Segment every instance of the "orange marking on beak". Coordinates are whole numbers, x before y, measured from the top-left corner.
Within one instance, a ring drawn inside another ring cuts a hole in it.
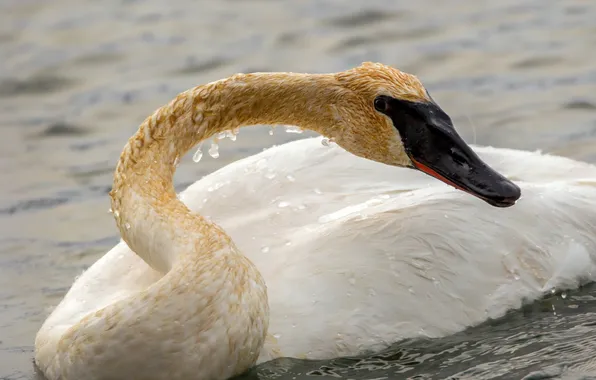
[[[413,159],[411,159],[417,169],[433,177],[438,179],[443,182],[454,187],[459,190],[463,191],[467,193],[471,193],[469,191],[456,184],[427,166]]]

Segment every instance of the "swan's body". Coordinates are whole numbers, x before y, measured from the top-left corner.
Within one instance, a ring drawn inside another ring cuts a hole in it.
[[[210,216],[233,239],[235,246],[218,227],[201,219],[195,229],[197,214],[188,213],[171,195],[174,191],[159,171],[172,174],[171,163],[192,144],[164,138],[171,143],[160,154],[130,140],[116,175],[113,209],[124,239],[133,246],[136,254],[122,241],[78,278],[67,295],[44,324],[36,339],[36,361],[50,380],[84,378],[197,378],[222,379],[244,370],[255,362],[278,357],[328,358],[376,350],[402,338],[421,336],[434,337],[452,333],[519,306],[524,298],[534,299],[554,286],[573,286],[596,275],[592,252],[596,252],[596,214],[590,209],[596,198],[596,167],[580,162],[533,153],[491,148],[476,148],[483,161],[520,184],[525,197],[511,209],[496,208],[421,173],[381,164],[355,156],[338,147],[323,147],[318,139],[307,139],[279,146],[232,164],[200,180],[179,196],[191,211]],[[145,123],[136,139],[159,126],[161,114]],[[151,155],[128,163],[125,158],[139,153],[135,150],[148,150]],[[167,155],[160,170],[159,154]],[[126,170],[127,165],[139,166],[138,170]],[[145,201],[153,207],[142,209]]]

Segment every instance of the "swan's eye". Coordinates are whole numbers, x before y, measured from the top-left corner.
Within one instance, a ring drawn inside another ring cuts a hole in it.
[[[374,109],[378,111],[384,113],[387,111],[388,107],[388,105],[386,97],[382,96],[378,96],[374,101]]]

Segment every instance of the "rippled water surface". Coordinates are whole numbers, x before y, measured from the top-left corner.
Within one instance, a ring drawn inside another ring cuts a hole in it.
[[[118,235],[107,208],[112,171],[124,144],[143,119],[182,90],[238,72],[265,71],[327,72],[348,69],[366,60],[379,61],[418,75],[452,118],[467,141],[506,147],[543,150],[596,163],[596,3],[589,0],[418,1],[354,0],[263,0],[179,1],[138,0],[4,0],[0,2],[0,190],[0,379],[35,379],[31,348],[35,333],[53,305],[57,304],[75,277],[118,241]],[[401,342],[385,353],[365,358],[344,359],[321,363],[282,360],[264,365],[246,376],[253,378],[301,379],[320,376],[359,379],[415,378],[420,379],[498,379],[596,378],[596,287],[590,286],[566,295],[554,295],[503,318],[445,339]],[[297,136],[278,133],[271,137],[263,127],[242,131],[237,142],[223,143],[219,160],[206,157],[197,165],[188,156],[180,165],[176,179],[180,189],[221,166]]]

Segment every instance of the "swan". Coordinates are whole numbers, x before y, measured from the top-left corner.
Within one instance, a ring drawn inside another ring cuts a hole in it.
[[[185,91],[147,118],[126,144],[115,171],[111,200],[113,215],[123,240],[78,277],[63,299],[44,322],[35,339],[35,363],[48,379],[225,379],[241,373],[258,363],[282,356],[321,360],[379,350],[402,338],[445,336],[503,313],[556,287],[572,287],[595,278],[596,218],[591,210],[596,198],[596,166],[542,153],[469,146],[459,137],[450,120],[416,77],[380,63],[369,63],[335,74],[261,73],[239,74]],[[201,179],[177,196],[172,179],[179,159],[195,145],[222,132],[254,124],[287,124],[311,130],[337,143],[325,147],[320,137],[293,141],[233,163]]]

